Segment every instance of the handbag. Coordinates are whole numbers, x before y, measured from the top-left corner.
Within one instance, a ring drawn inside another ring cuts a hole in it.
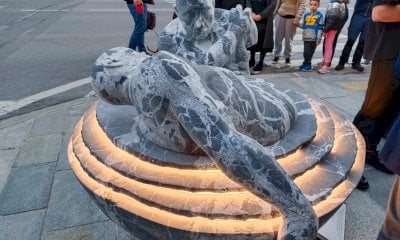
[[[151,30],[155,28],[156,24],[156,16],[154,12],[148,11],[147,12],[147,29],[150,29]]]

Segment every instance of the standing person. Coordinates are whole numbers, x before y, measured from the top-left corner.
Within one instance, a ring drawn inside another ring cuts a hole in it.
[[[249,0],[215,0],[215,8],[220,8],[224,9],[229,10],[236,7],[239,3],[243,8],[250,7],[250,5]]]
[[[379,154],[386,166],[396,174],[395,180],[391,191],[387,206],[386,214],[385,219],[378,236],[378,240],[395,239],[400,239],[400,177],[400,152],[399,148],[400,144],[400,114],[397,118],[390,131],[384,146]],[[400,51],[399,53],[395,67],[395,74],[400,82]],[[400,15],[400,10],[398,14]]]
[[[273,35],[273,13],[276,6],[276,0],[251,0],[250,2],[252,10],[252,17],[255,22],[257,26],[258,34],[258,39],[257,44],[249,48],[250,52],[250,57],[249,66],[252,67],[255,65],[255,53],[260,51],[260,56],[259,61],[253,69],[253,73],[259,73],[263,68],[263,64],[265,56],[267,52],[272,52],[274,46]]]
[[[354,124],[358,128],[365,139],[366,145],[366,162],[377,169],[387,173],[393,173],[380,160],[377,150],[377,146],[383,136],[400,112],[400,82],[396,77],[394,72],[395,64],[395,60],[398,56],[400,49],[400,0],[374,0],[374,6],[372,12],[372,21],[370,24],[364,50],[364,57],[368,60],[372,60],[371,71],[365,98],[360,110],[355,117]],[[369,186],[368,181],[363,177],[357,187],[360,189],[367,189]]]
[[[129,48],[130,48],[139,52],[146,52],[146,49],[144,43],[144,34],[147,29],[147,4],[145,3],[141,0],[125,0],[127,3],[128,8],[133,18],[135,25],[129,41]]]
[[[346,43],[342,51],[340,58],[339,63],[335,68],[335,70],[340,70],[344,69],[344,66],[348,61],[351,50],[358,37],[359,37],[358,43],[355,51],[353,55],[352,64],[352,68],[360,72],[364,70],[360,63],[361,63],[362,55],[365,41],[367,34],[372,11],[373,0],[357,0],[354,8],[354,12],[351,19],[350,24],[348,28],[348,38]]]
[[[290,66],[290,58],[294,52],[292,52],[293,46],[293,39],[295,35],[298,24],[304,13],[306,8],[306,0],[278,0],[277,4],[275,20],[275,46],[273,64],[278,64],[279,60],[282,50],[282,42],[285,38],[285,47],[284,52],[285,62],[287,66]]]
[[[334,42],[336,35],[342,24],[344,15],[344,4],[337,0],[332,0],[329,4],[325,15],[324,32],[325,38],[324,43],[324,47],[323,60],[322,65],[318,71],[319,73],[324,74],[330,72],[330,66],[334,51]]]
[[[304,49],[303,54],[304,60],[303,64],[299,66],[299,69],[303,71],[311,71],[312,69],[311,61],[317,46],[320,42],[322,37],[324,22],[324,18],[322,13],[317,9],[320,5],[319,0],[310,0],[309,4],[310,10],[305,13],[302,20],[299,25],[300,28],[303,28],[303,34],[302,34],[304,45]]]

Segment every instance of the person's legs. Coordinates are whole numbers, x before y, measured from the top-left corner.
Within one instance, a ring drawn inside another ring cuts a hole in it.
[[[249,67],[253,67],[255,64],[255,56],[256,52],[254,51],[250,51],[250,54]]]
[[[136,12],[134,4],[128,4],[128,7],[133,18],[135,23],[134,29],[131,35],[129,43],[129,48],[141,52],[147,51],[146,50],[144,43],[144,34],[147,29],[147,5],[143,3],[143,7],[144,11],[141,13]]]
[[[386,213],[384,222],[381,229],[377,239],[380,240],[389,240],[400,239],[400,180],[399,176],[396,176],[388,201]]]
[[[285,37],[285,44],[284,55],[285,59],[290,59],[292,55],[293,43],[294,35],[295,37],[297,27],[292,23],[294,19],[290,18],[286,18],[288,19],[285,19],[285,33],[284,31]]]
[[[303,57],[304,55],[304,60],[303,64],[307,66],[311,66],[311,61],[316,48],[316,43],[314,42],[309,41],[305,41],[304,44],[304,50]]]
[[[352,68],[355,69],[359,71],[363,71],[365,69],[361,66],[361,62],[364,46],[364,40],[360,38],[358,42],[357,46],[353,55],[352,64]]]
[[[352,48],[355,42],[355,40],[348,38],[344,47],[341,54],[338,66],[343,66],[348,62],[349,56]],[[344,68],[342,67],[340,69],[336,69],[336,70],[340,70]]]
[[[372,151],[376,151],[378,145],[385,132],[390,128],[392,123],[400,111],[400,105],[398,104],[400,101],[400,84],[394,74],[394,60],[376,60],[372,62],[370,77],[364,101],[360,110],[357,114],[353,122],[365,138],[367,150]]]
[[[279,58],[280,55],[282,51],[282,42],[284,37],[285,27],[284,20],[286,19],[277,14],[276,13],[275,22],[275,29],[274,52],[274,56]]]
[[[329,65],[332,58],[333,52],[333,44],[334,40],[337,30],[331,30],[327,32],[325,38],[325,53],[323,57],[323,61],[325,65]]]
[[[329,61],[329,67],[330,65],[330,64],[334,56],[336,48],[337,41],[342,29],[344,26],[348,18],[348,11],[349,13],[348,9],[347,4],[345,5],[346,9],[346,13],[344,18],[342,22],[342,24],[337,31],[334,38],[332,46],[332,52],[331,59]]]

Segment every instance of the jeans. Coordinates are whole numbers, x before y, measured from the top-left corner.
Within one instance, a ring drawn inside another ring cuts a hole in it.
[[[147,29],[147,6],[144,2],[143,5],[143,9],[144,9],[143,13],[140,13],[136,12],[134,4],[127,4],[131,14],[134,20],[135,25],[129,41],[129,48],[130,48],[139,52],[145,52],[146,50],[144,43],[144,34]]]
[[[360,15],[353,15],[351,19],[350,25],[348,29],[348,39],[343,49],[342,54],[340,58],[339,64],[344,65],[348,61],[351,50],[358,36],[360,35],[359,41],[357,45],[356,49],[354,53],[352,63],[355,64],[360,64],[362,56],[366,37],[368,29],[370,18]]]

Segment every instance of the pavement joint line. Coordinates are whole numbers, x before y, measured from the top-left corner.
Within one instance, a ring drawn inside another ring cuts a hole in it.
[[[30,104],[37,101],[41,100],[45,98],[50,97],[77,87],[90,83],[90,77],[82,79],[63,85],[44,91],[18,100],[10,101],[0,101],[0,116],[6,115],[8,113],[17,110]]]

